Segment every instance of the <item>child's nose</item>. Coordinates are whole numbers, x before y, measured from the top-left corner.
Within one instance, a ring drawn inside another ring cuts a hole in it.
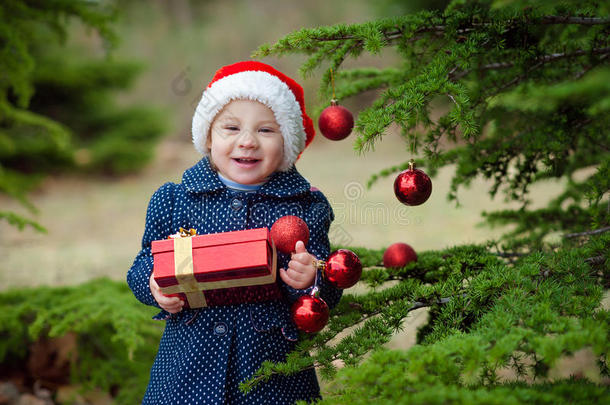
[[[240,147],[249,148],[253,148],[257,146],[258,145],[258,141],[255,135],[249,130],[244,130],[239,139],[239,145]]]

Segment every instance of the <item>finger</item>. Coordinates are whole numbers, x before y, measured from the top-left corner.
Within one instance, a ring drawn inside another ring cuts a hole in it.
[[[305,278],[298,273],[293,270],[289,269],[283,270],[283,268],[279,275],[285,283],[290,286],[294,288],[303,288],[302,286],[305,284],[303,280]]]
[[[155,300],[160,301],[158,300],[163,299],[163,295],[160,291],[159,288],[152,285],[151,286],[151,293],[155,299]]]
[[[170,300],[169,305],[180,305],[184,302],[181,298],[177,297],[171,297],[165,296],[168,300],[169,302]]]
[[[151,273],[149,280],[149,287],[150,285],[151,289],[153,288],[159,288],[158,284],[154,278],[153,274]]]
[[[178,306],[180,307],[168,307],[162,308],[168,312],[173,314],[174,313],[180,312],[183,308],[183,306]]]
[[[296,260],[304,264],[312,264],[313,260],[313,256],[307,252],[303,252],[305,253],[293,253],[291,256],[291,260]]]
[[[297,272],[298,273],[308,273],[310,269],[310,264],[305,264],[299,261],[293,260],[291,260],[288,264],[288,268],[293,270]]]
[[[178,304],[182,301],[180,298],[176,297],[170,297],[165,295],[160,292],[159,291],[158,297],[156,297],[158,303],[161,305],[169,306]]]
[[[152,277],[151,275],[150,288],[151,286],[151,291],[154,297],[157,301],[162,300],[165,302],[176,302],[181,301],[179,297],[173,296],[175,297],[170,297],[166,295],[162,292],[160,287]],[[170,300],[172,301],[167,301]]]
[[[158,285],[150,284],[151,292],[155,298],[159,298],[164,296],[161,291],[159,286]]]
[[[161,298],[166,297],[162,292],[160,288],[161,287],[156,286],[152,286],[152,287],[151,291],[156,298]]]
[[[296,242],[295,247],[295,253],[307,253],[304,242],[300,240]]]
[[[167,306],[163,306],[162,308],[169,312],[173,312],[172,313],[176,312],[181,309],[182,309],[183,306],[181,305],[165,305]]]
[[[182,307],[183,303],[182,301],[180,301],[176,302],[164,303],[163,307],[164,306],[166,308],[178,308]]]
[[[177,306],[167,306],[161,307],[161,308],[170,313],[175,313],[179,312],[183,310],[183,305],[179,305]]]
[[[295,282],[299,284],[298,288],[302,288],[309,287],[313,282],[315,278],[315,273],[311,272],[298,272],[289,268],[288,273],[289,277]]]
[[[288,273],[286,269],[282,268],[281,268],[279,272],[280,276],[281,279],[287,284],[292,286],[292,284],[294,281],[290,275]]]
[[[302,289],[307,287],[307,283],[303,281],[301,281],[292,276],[294,275],[292,274],[297,274],[293,271],[289,271],[281,268],[280,272],[280,276],[285,283],[291,287],[297,289]]]
[[[305,278],[304,275],[295,272],[291,270],[288,270],[287,273],[289,277],[293,283],[303,283]]]
[[[168,305],[166,306],[166,310],[169,312],[175,311],[176,312],[180,310],[184,307],[184,301],[180,300],[179,302],[174,304]]]

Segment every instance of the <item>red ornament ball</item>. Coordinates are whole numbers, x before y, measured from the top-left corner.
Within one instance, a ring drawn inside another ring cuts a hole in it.
[[[309,239],[309,230],[307,224],[299,217],[291,215],[287,215],[279,218],[272,226],[270,232],[272,238],[278,250],[284,253],[289,254],[295,251],[295,245],[297,241],[302,240],[306,246]]]
[[[396,178],[394,182],[394,192],[399,201],[406,205],[415,206],[422,204],[428,199],[432,191],[432,183],[428,175],[421,170],[415,168],[412,163],[409,168],[401,172]]]
[[[354,121],[352,113],[345,107],[337,105],[335,101],[331,101],[331,106],[324,109],[319,118],[318,122],[318,126],[322,134],[328,139],[337,141],[346,138],[351,132],[354,125]]]
[[[310,333],[314,333],[322,330],[327,323],[329,318],[329,309],[327,304],[321,298],[309,295],[303,295],[298,298],[292,306],[291,309],[292,318],[297,328],[302,331]]]
[[[409,263],[417,261],[417,255],[414,249],[409,245],[405,243],[398,242],[393,244],[388,247],[384,253],[383,258],[383,263],[384,267],[391,268],[398,268],[403,267]]]
[[[345,249],[340,249],[330,254],[326,262],[324,273],[325,277],[329,283],[337,288],[343,289],[351,287],[359,281],[362,273],[362,265],[357,255],[352,251]]]

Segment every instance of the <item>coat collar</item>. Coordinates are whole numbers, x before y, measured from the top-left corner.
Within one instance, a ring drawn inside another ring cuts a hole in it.
[[[284,197],[301,194],[310,190],[310,183],[292,166],[288,171],[282,172],[275,172],[271,177],[257,192],[262,194],[279,197]],[[185,171],[182,178],[182,182],[188,192],[195,193],[207,193],[222,189],[226,187],[219,178],[217,174],[212,168],[209,161],[209,157],[205,157],[196,164]]]

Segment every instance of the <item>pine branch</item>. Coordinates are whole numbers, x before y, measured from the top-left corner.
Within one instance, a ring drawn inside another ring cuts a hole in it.
[[[339,35],[341,36],[321,37],[314,37],[311,38],[321,42],[330,41],[345,41],[349,40],[362,39],[362,36],[358,35]],[[421,34],[428,33],[443,34],[446,30],[446,26],[436,26],[422,27],[414,31],[413,34]],[[404,30],[398,29],[391,32],[381,32],[385,40],[389,43],[395,40],[402,38],[404,34]],[[462,33],[467,33],[473,31],[473,29],[460,29],[455,32]],[[421,38],[414,35],[410,38]]]
[[[534,66],[538,67],[545,63],[572,57],[591,55],[604,55],[604,57],[610,53],[610,47],[598,48],[590,50],[584,50],[580,49],[576,51],[568,53],[556,53],[544,55],[543,56],[532,59],[532,62],[539,62]],[[481,66],[475,69],[464,70],[456,73],[449,72],[449,79],[453,81],[457,81],[470,73],[474,70],[479,71],[496,70],[509,68],[515,66],[515,62],[496,62]]]
[[[22,231],[26,226],[30,226],[35,230],[42,233],[47,233],[46,228],[35,221],[24,217],[15,213],[7,211],[0,211],[0,220],[6,220],[10,225],[15,226],[18,230]]]
[[[572,233],[564,235],[565,238],[571,238],[583,236],[587,236],[599,234],[610,231],[610,226],[594,230],[576,233]]]
[[[602,25],[610,23],[610,19],[606,18],[582,17],[554,16],[543,16],[538,20],[530,21],[530,23],[539,23],[544,25],[557,24],[569,24],[592,25]],[[447,31],[448,27],[444,25],[435,25],[418,28],[413,34],[430,33],[442,34]],[[312,39],[323,42],[328,41],[343,41],[357,39],[361,39],[361,36],[351,35],[339,35],[327,37],[313,37]],[[401,29],[395,29],[394,31],[386,32],[382,32],[385,39],[389,42],[401,38],[405,32]],[[473,32],[476,28],[468,28],[454,29],[452,26],[450,29],[459,34],[463,34]],[[492,25],[491,21],[482,23],[473,23],[471,27],[484,27]]]
[[[493,92],[487,95],[492,96],[499,94],[505,90],[517,84],[528,77],[530,73],[543,66],[544,62],[540,61],[534,65],[530,66],[524,73],[515,77],[511,80],[503,84]]]
[[[600,256],[590,257],[584,260],[586,262],[592,265],[598,265],[603,264],[606,260],[606,258],[602,255],[598,255]]]
[[[541,18],[541,24],[569,24],[592,25],[601,25],[610,23],[610,18],[583,17],[557,16],[545,16]]]
[[[246,384],[249,389],[256,386],[259,383],[266,380],[272,376],[282,374],[282,373],[275,368],[271,370],[269,374],[259,374],[248,380]],[[419,309],[432,306],[433,305],[449,303],[453,297],[446,297],[429,303],[416,301],[411,307],[405,310],[406,313]],[[325,366],[322,362],[315,361],[310,365],[295,371],[296,372],[304,371],[310,369],[318,369]],[[365,320],[381,313],[384,308],[380,308],[380,309],[369,314],[360,320]],[[331,362],[339,360],[342,353],[336,352],[327,360]],[[466,294],[462,294],[463,298]]]
[[[543,16],[537,19],[527,21],[530,25],[538,23],[543,25],[560,24],[600,25],[606,24],[610,23],[610,19],[604,18],[584,17],[550,16]],[[418,34],[433,33],[441,36],[450,29],[452,33],[463,34],[471,33],[479,29],[492,26],[495,22],[482,22],[480,23],[472,23],[470,27],[456,29],[455,27],[450,27],[439,24],[420,27],[411,32],[411,38],[415,38]],[[347,35],[341,32],[340,34],[319,36],[312,35],[310,39],[321,42],[334,41],[363,40],[363,35]],[[383,37],[388,43],[403,38],[405,31],[400,28],[395,27],[392,31],[380,30]],[[510,28],[519,20],[508,21],[507,27]]]
[[[599,63],[595,64],[591,64],[584,67],[581,71],[577,72],[574,76],[574,80],[577,80],[581,78],[592,69],[597,66],[605,60],[608,56],[608,54],[604,54],[606,55],[601,56],[597,62]],[[605,148],[606,151],[609,148]]]

